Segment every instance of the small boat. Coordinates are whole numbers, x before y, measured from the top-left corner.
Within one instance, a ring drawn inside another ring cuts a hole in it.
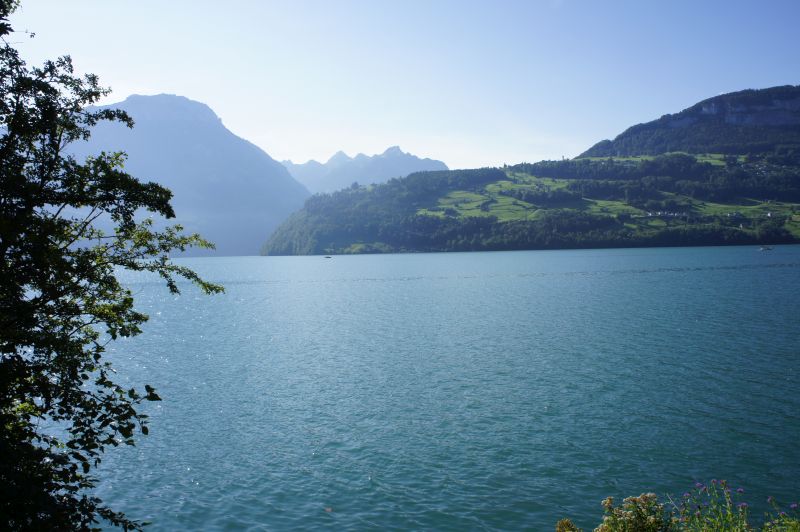
[[[323,258],[327,259],[331,259],[333,257],[329,256],[326,256]]]
[[[761,251],[769,251],[773,250],[773,247],[764,245],[766,246],[762,246],[758,249]]]

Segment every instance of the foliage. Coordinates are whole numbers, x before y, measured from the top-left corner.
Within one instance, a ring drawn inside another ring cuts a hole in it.
[[[780,509],[774,501],[770,501],[772,506],[776,513],[767,516],[767,520],[763,527],[763,532],[800,532],[800,513],[798,513],[798,504],[793,502],[790,506],[790,511],[788,512]]]
[[[745,490],[741,487],[733,490],[725,480],[718,481],[714,479],[708,485],[700,483],[695,484],[695,488],[689,492],[684,493],[681,499],[672,503],[682,530],[694,532],[708,532],[721,530],[735,532],[742,532],[754,530],[749,513],[749,506],[745,499]],[[800,519],[797,512],[798,503],[790,504],[789,513],[781,509],[773,497],[768,497],[767,502],[775,513],[767,515],[761,528],[764,532],[793,532],[800,531]]]
[[[582,532],[570,519],[566,518],[560,520],[556,525],[556,532]]]
[[[596,528],[594,532],[664,532],[672,530],[673,522],[672,518],[665,513],[663,504],[659,503],[656,495],[652,493],[646,493],[636,497],[625,498],[621,507],[614,507],[612,496],[602,502],[605,512],[602,524]]]
[[[740,499],[744,492],[742,488],[732,491],[725,480],[720,481],[712,480],[708,486],[697,482],[694,490],[683,494],[682,499],[673,502],[683,530],[698,532],[721,530],[736,532],[744,532],[752,529],[748,522],[748,504]]]
[[[517,171],[539,176],[567,179],[606,180],[630,180],[639,179],[649,176],[675,176],[681,179],[702,180],[714,169],[713,165],[700,161],[694,156],[683,153],[669,153],[652,158],[628,159],[621,159],[609,157],[604,159],[594,159],[584,158],[554,161],[543,161],[536,163],[523,163],[509,167],[513,171]]]
[[[0,525],[4,530],[89,529],[101,519],[129,530],[141,525],[107,507],[89,491],[95,482],[92,472],[109,446],[134,445],[136,428],[147,435],[147,417],[136,410],[142,402],[161,399],[152,387],[126,389],[114,381],[114,369],[102,358],[107,344],[116,338],[137,335],[147,316],[134,310],[132,292],[121,285],[116,275],[119,269],[154,272],[162,277],[172,292],[178,292],[177,278],[185,278],[209,293],[222,289],[201,279],[190,269],[170,262],[167,253],[191,246],[211,246],[197,235],[185,236],[177,226],[158,231],[150,220],[141,221],[136,212],[147,211],[168,218],[175,216],[170,205],[171,192],[154,183],[143,183],[123,171],[124,155],[105,152],[81,162],[64,152],[68,144],[88,138],[91,126],[102,120],[117,120],[133,125],[123,112],[90,108],[106,93],[95,76],[76,77],[69,56],[45,63],[40,67],[28,67],[7,39],[13,33],[7,17],[14,9],[14,2],[0,0],[0,256]],[[100,225],[114,227],[105,233]]]
[[[609,497],[602,501],[605,515],[601,524],[593,530],[597,532],[744,532],[755,530],[748,512],[748,505],[743,499],[744,490],[739,488],[733,491],[725,481],[712,480],[708,485],[696,483],[695,488],[685,493],[677,501],[669,497],[670,508],[659,502],[656,494],[650,493],[624,499],[622,506],[615,506],[613,497]],[[800,532],[800,520],[797,503],[791,503],[788,512],[782,510],[773,498],[769,497],[768,502],[775,513],[767,515],[760,529],[765,532]],[[575,532],[580,530],[568,519],[561,519],[556,526],[556,532]]]

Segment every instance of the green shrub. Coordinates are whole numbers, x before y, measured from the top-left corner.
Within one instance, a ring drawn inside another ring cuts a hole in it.
[[[594,532],[663,532],[674,530],[672,518],[666,513],[663,504],[659,503],[657,496],[653,493],[646,493],[636,497],[629,497],[623,500],[623,505],[615,508],[613,498],[609,497],[602,502],[605,512],[602,524],[596,528]]]
[[[559,520],[556,526],[556,532],[581,532],[583,531],[573,524],[571,520],[567,518]]]
[[[708,485],[697,483],[694,489],[676,500],[668,496],[671,506],[668,511],[653,492],[624,499],[622,506],[614,506],[614,499],[610,496],[601,502],[605,512],[602,522],[593,532],[746,532],[756,530],[748,520],[748,504],[744,500],[743,488],[731,489],[726,481],[712,480]],[[765,515],[765,520],[760,530],[764,532],[800,532],[800,516],[797,503],[792,503],[785,512],[773,498],[769,496],[768,501],[774,512]],[[556,532],[581,532],[569,519],[562,519],[556,526]]]
[[[678,519],[681,524],[681,529],[694,532],[719,531],[743,532],[753,530],[748,521],[748,504],[741,499],[744,492],[742,488],[732,491],[725,480],[718,482],[713,479],[709,485],[697,483],[694,490],[683,494],[679,501],[671,501],[678,515]]]
[[[763,532],[800,532],[800,514],[798,514],[798,503],[793,503],[789,505],[789,512],[783,511],[773,498],[769,496],[768,501],[770,505],[776,513],[773,515],[767,515],[767,519],[763,528]]]

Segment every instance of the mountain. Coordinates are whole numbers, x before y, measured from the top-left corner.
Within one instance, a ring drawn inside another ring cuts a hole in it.
[[[656,120],[632,126],[613,140],[602,140],[578,157],[597,157],[643,155],[653,155],[671,152],[743,154],[772,152],[782,147],[791,149],[800,147],[800,86],[788,85],[758,90],[743,90],[706,99],[676,114],[667,114]]]
[[[797,141],[798,87],[779,87],[760,91],[745,91],[706,100],[680,113],[629,129],[612,143],[614,156],[600,143],[579,158],[473,170],[421,172],[371,187],[352,187],[332,193],[312,196],[274,232],[261,251],[265,254],[274,255],[620,247],[800,243],[800,145]]]
[[[340,151],[335,154],[324,164],[313,160],[303,164],[295,164],[290,161],[282,162],[292,176],[314,193],[329,192],[351,186],[355,182],[365,184],[385,182],[394,177],[404,177],[414,172],[449,169],[443,162],[427,158],[423,159],[402,151],[398,146],[389,148],[381,154],[370,156],[359,154],[352,158]]]
[[[134,95],[119,103],[107,107],[125,110],[135,120],[135,127],[130,129],[119,123],[102,122],[95,127],[89,142],[72,145],[73,152],[80,157],[106,151],[124,151],[129,155],[124,169],[141,180],[158,182],[172,191],[176,219],[169,222],[182,224],[188,232],[197,232],[216,244],[215,255],[252,255],[257,253],[265,238],[292,212],[301,207],[309,192],[290,175],[285,168],[257,146],[235,135],[224,127],[220,119],[207,105],[179,96],[162,94],[153,96]]]

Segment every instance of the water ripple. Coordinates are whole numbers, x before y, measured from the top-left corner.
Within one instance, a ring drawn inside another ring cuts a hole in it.
[[[165,401],[149,406],[152,433],[135,448],[112,452],[104,463],[99,495],[135,518],[153,521],[152,530],[199,529],[215,530],[548,529],[567,514],[586,530],[598,524],[601,498],[642,492],[681,493],[696,480],[725,477],[755,493],[796,500],[800,467],[800,396],[797,392],[800,300],[800,246],[780,246],[768,254],[748,248],[726,248],[409,255],[319,258],[258,258],[186,260],[203,274],[226,285],[226,295],[207,298],[191,290],[176,298],[140,276],[129,277],[142,309],[152,316],[141,337],[117,343],[110,355],[126,380],[154,384]]]

